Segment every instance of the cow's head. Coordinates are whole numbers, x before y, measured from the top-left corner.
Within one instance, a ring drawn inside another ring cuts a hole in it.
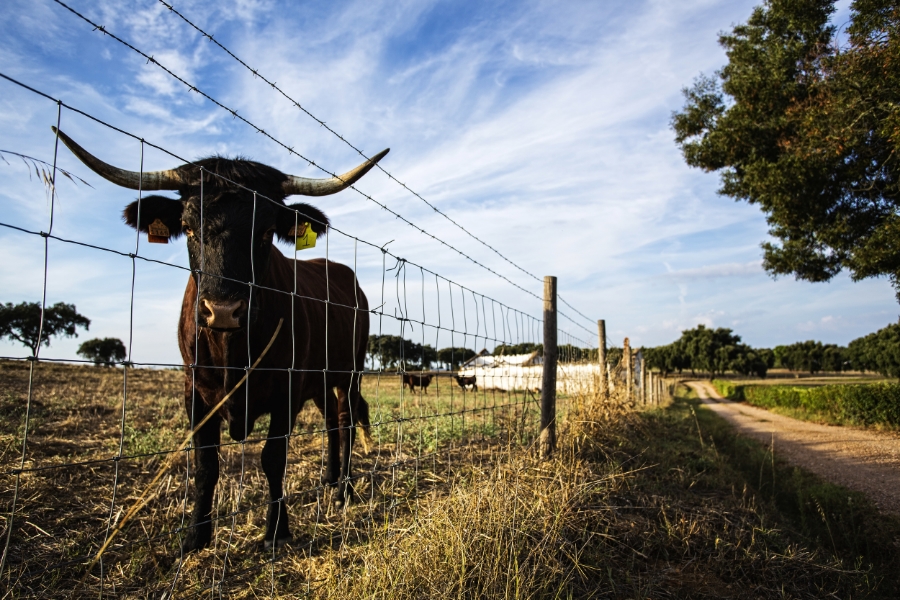
[[[178,199],[155,195],[147,196],[128,205],[122,214],[127,225],[152,234],[166,233],[170,240],[186,235],[190,265],[199,289],[198,306],[201,326],[225,331],[241,329],[255,318],[255,309],[248,314],[251,303],[252,281],[260,283],[267,266],[274,237],[294,242],[294,227],[307,221],[319,236],[326,232],[329,221],[319,209],[304,203],[286,205],[283,200],[290,195],[321,196],[336,193],[353,184],[373,167],[389,150],[385,150],[344,175],[325,179],[312,179],[287,175],[271,167],[245,159],[207,158],[169,170],[139,173],[116,168],[91,155],[62,132],[53,128],[65,145],[86,165],[100,176],[125,188],[146,191],[169,190],[178,192]]]

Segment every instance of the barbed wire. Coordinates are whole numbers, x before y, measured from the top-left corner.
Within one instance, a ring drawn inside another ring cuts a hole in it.
[[[164,0],[157,0],[171,12],[176,15],[192,28],[217,46],[256,77],[263,81],[287,100],[298,109],[315,121],[322,127],[339,139],[365,159],[371,159],[365,153],[321,119],[318,118],[274,82],[270,80],[258,70],[249,65],[213,36],[194,23],[172,5]],[[504,255],[498,250],[471,232],[463,226],[406,184],[398,179],[380,164],[374,165],[389,178],[408,191],[423,202],[435,212],[443,217],[474,240],[486,247],[509,264],[540,283],[541,278],[522,267]]]
[[[224,557],[217,555],[222,564],[213,565],[210,589],[220,591],[245,573],[267,567],[269,561],[259,561],[244,569],[232,566],[230,555],[236,530],[236,518],[240,515],[248,515],[256,509],[275,507],[302,495],[315,495],[315,525],[311,537],[299,546],[312,548],[326,540],[342,536],[350,525],[350,520],[336,523],[322,523],[323,529],[319,532],[319,524],[323,513],[320,505],[328,485],[319,481],[291,492],[283,491],[280,497],[262,501],[244,497],[246,467],[245,463],[246,451],[250,445],[282,440],[287,444],[293,439],[313,440],[321,436],[323,447],[321,458],[324,464],[325,456],[324,449],[325,437],[335,433],[346,433],[349,427],[340,423],[333,427],[326,418],[324,427],[317,426],[310,430],[297,433],[290,429],[285,437],[273,434],[271,429],[261,438],[245,437],[242,441],[224,442],[218,438],[214,444],[206,446],[196,440],[186,447],[169,446],[164,450],[148,452],[126,452],[125,439],[127,430],[126,411],[130,402],[137,402],[129,392],[129,370],[138,365],[153,366],[157,364],[133,362],[130,350],[134,339],[133,318],[135,311],[135,287],[136,261],[141,260],[193,273],[200,277],[214,277],[251,286],[255,289],[289,295],[292,303],[294,299],[319,301],[331,306],[354,310],[354,316],[363,311],[379,318],[379,335],[383,318],[392,319],[399,324],[401,339],[407,326],[418,325],[422,327],[423,343],[426,326],[435,329],[435,341],[442,332],[451,337],[451,347],[455,347],[455,336],[463,336],[463,346],[467,346],[467,340],[474,339],[477,348],[478,341],[506,344],[539,339],[537,334],[543,322],[527,313],[474,291],[422,266],[389,252],[384,245],[379,246],[333,227],[329,230],[353,242],[354,256],[352,269],[355,281],[357,274],[356,247],[361,245],[382,256],[382,291],[381,302],[375,309],[369,310],[344,302],[337,301],[328,296],[324,299],[298,292],[295,285],[293,292],[261,285],[253,274],[250,281],[228,278],[201,268],[192,270],[181,266],[143,256],[139,252],[140,231],[136,232],[135,247],[130,253],[88,242],[64,238],[53,233],[53,205],[51,200],[50,224],[47,231],[37,231],[9,223],[0,223],[3,227],[41,239],[44,250],[44,294],[41,305],[46,304],[49,246],[50,241],[116,254],[131,261],[129,339],[127,360],[120,363],[124,368],[122,385],[121,406],[113,412],[118,429],[117,450],[109,450],[110,456],[95,460],[72,461],[73,455],[62,456],[64,462],[55,465],[39,464],[35,462],[36,455],[28,457],[28,435],[32,424],[31,407],[35,405],[34,380],[35,365],[39,362],[50,362],[63,360],[36,356],[24,357],[11,357],[16,360],[29,362],[29,381],[21,453],[18,470],[10,470],[5,474],[14,476],[16,481],[15,494],[7,526],[7,536],[0,573],[3,574],[13,533],[15,519],[27,523],[27,513],[19,519],[15,503],[19,496],[19,480],[24,474],[53,469],[66,469],[83,468],[89,470],[95,465],[104,464],[111,465],[114,472],[109,509],[101,521],[105,526],[106,532],[104,548],[111,542],[111,536],[122,526],[115,511],[117,507],[124,508],[124,501],[119,501],[120,469],[130,461],[151,461],[167,456],[186,456],[188,451],[197,451],[215,447],[217,452],[224,448],[232,448],[231,455],[233,474],[237,473],[236,465],[239,457],[240,475],[233,484],[236,497],[220,499],[205,523],[218,523],[220,529],[230,523],[230,529],[219,542],[224,545]],[[523,429],[525,425],[525,415],[534,408],[535,398],[521,391],[500,389],[499,393],[483,390],[467,394],[463,385],[463,392],[456,392],[462,402],[454,405],[454,385],[449,383],[450,407],[446,408],[435,405],[429,409],[417,399],[413,409],[409,398],[417,398],[410,385],[411,392],[405,398],[401,387],[399,407],[380,403],[376,386],[374,406],[383,412],[377,413],[370,426],[378,432],[387,431],[387,445],[377,442],[377,454],[369,460],[372,467],[364,467],[347,480],[361,481],[368,478],[373,502],[377,484],[382,501],[376,514],[376,507],[370,506],[368,515],[363,518],[375,523],[375,517],[394,518],[398,505],[415,506],[411,501],[421,497],[419,468],[428,460],[434,460],[433,470],[437,471],[437,460],[447,454],[446,469],[451,469],[453,452],[462,453],[466,444],[491,443],[488,425],[494,430],[498,411],[513,411],[512,420],[507,412],[507,430],[499,429],[510,443],[518,422],[517,411],[521,411]],[[143,154],[145,146],[155,148],[188,164],[198,165],[194,162],[182,159],[166,149],[151,143],[135,135],[8,76],[0,73],[1,78],[55,103],[57,111],[57,144],[54,148],[53,173],[50,180],[51,190],[55,195],[56,151],[58,144],[62,109],[81,115],[104,127],[141,142],[141,173],[143,173]],[[147,534],[136,539],[110,546],[113,551],[122,551],[152,539],[181,540],[181,536],[200,523],[185,524],[189,482],[193,467],[189,461],[184,463],[185,495],[183,501],[178,501],[182,512],[182,525],[169,529],[158,536]],[[426,312],[425,292],[425,272],[434,277],[440,303],[440,282],[445,281],[449,289],[451,324],[441,323],[439,309],[436,323]],[[422,315],[412,314],[406,302],[412,293],[407,290],[407,273],[410,268],[419,270],[422,283]],[[296,369],[292,361],[290,369],[275,367],[258,369],[259,372],[318,373],[352,373],[362,375],[365,365],[354,364],[351,372],[339,367],[329,369],[327,363],[324,371],[304,368]],[[19,578],[8,583],[17,585],[26,579],[33,579],[39,573],[66,568],[74,564],[70,559],[52,564],[46,569],[29,570],[27,562],[18,557],[17,569],[25,564],[25,571],[19,570]],[[169,572],[172,576],[171,583],[166,584],[170,596],[187,590],[192,585],[190,581],[180,584],[181,570],[186,561],[183,553]],[[384,284],[387,271],[394,271],[398,312],[391,314],[386,307]],[[202,171],[237,188],[253,193],[255,219],[257,199],[278,204],[278,202],[216,173]],[[68,557],[79,556],[81,565],[94,555],[92,544],[79,548],[69,545],[61,556]],[[196,367],[247,371],[246,367],[219,365],[203,366],[196,356],[190,365],[186,357],[180,367],[189,369],[193,378]],[[450,420],[450,433],[446,448],[438,445],[437,429],[440,418]],[[433,421],[435,432],[435,450],[431,452],[423,444],[423,434]],[[457,312],[453,307],[454,286],[459,289],[462,300],[462,328],[456,324]],[[382,352],[380,369],[374,373],[378,382],[390,380],[392,374],[386,368]],[[106,565],[100,553],[100,593],[104,592]],[[397,477],[398,469],[413,471],[411,482]],[[586,343],[560,329],[564,342]],[[514,335],[508,319],[511,310],[515,319],[522,319],[521,331],[517,320]],[[189,410],[191,439],[197,431],[193,429],[195,411]],[[17,539],[16,553],[22,554],[27,544]],[[325,251],[326,265],[328,264],[329,242],[334,236],[330,235],[326,238]],[[388,256],[395,260],[395,266],[388,270],[384,261]],[[467,315],[473,316],[475,323],[474,334],[470,328]],[[473,310],[466,307],[467,295],[475,302]],[[196,402],[196,385],[192,383],[191,402]],[[22,496],[24,502],[34,502],[35,496]],[[575,353],[567,349],[565,358],[576,358]],[[461,441],[457,443],[452,434],[458,432]],[[501,323],[497,322],[496,308],[499,307]],[[406,367],[401,364],[399,373],[408,373]],[[484,453],[478,453],[477,460],[484,461]],[[291,446],[285,445],[285,461]],[[129,496],[123,488],[121,495],[123,499]],[[274,563],[277,548],[273,548],[272,558]],[[195,309],[193,324],[197,325],[197,314]],[[249,399],[249,379],[245,391]],[[108,451],[104,447],[99,446],[101,454]],[[461,422],[454,431],[454,420]],[[201,186],[201,211],[203,204],[203,192]],[[248,360],[250,334],[248,324]],[[86,504],[86,514],[92,514]],[[328,341],[326,328],[326,354]],[[562,371],[560,381],[566,376]],[[138,477],[134,479],[140,483],[142,478]],[[139,201],[143,192],[139,189]],[[293,303],[291,309],[293,327]],[[136,446],[128,445],[129,451]],[[274,574],[273,570],[273,596],[274,592]],[[251,243],[251,264],[253,247]],[[41,320],[42,327],[44,318],[42,313]],[[27,555],[32,561],[34,555]],[[32,462],[26,463],[27,456]],[[257,369],[255,364],[250,370]]]
[[[37,89],[0,72],[0,77],[16,85],[52,101],[58,105],[88,118],[110,129],[146,144],[188,164],[195,163],[178,155],[135,134],[122,129]],[[398,265],[411,265],[439,278],[466,291],[480,296],[503,308],[526,315],[529,314],[469,288],[416,263],[394,254],[382,247],[345,232],[331,225],[329,229],[376,249],[396,260]],[[83,242],[63,238],[41,232],[32,231],[9,224],[0,222],[2,226],[28,233],[54,239],[61,242],[70,243],[134,258],[187,271],[191,269],[132,253],[127,253]],[[217,174],[215,176],[230,184],[253,193],[264,200],[277,204],[278,202],[255,190],[251,190],[239,183]],[[445,330],[449,333],[462,333],[464,332],[445,328],[427,323],[423,320],[401,317],[401,320]],[[590,348],[590,343],[561,330],[572,339]],[[593,333],[559,311],[560,315],[564,316],[589,334]],[[381,311],[372,310],[371,313],[395,318],[397,317]],[[10,151],[5,152],[34,160],[29,156]],[[487,341],[497,342],[501,339],[481,336]],[[272,292],[285,293],[280,290],[258,286]],[[295,295],[302,299],[315,300],[319,299]],[[354,308],[349,306],[345,306],[332,302],[332,304],[346,308]],[[71,173],[63,172],[67,177],[71,177]],[[214,276],[223,279],[229,279],[218,275]],[[38,161],[44,164],[50,164],[43,161]],[[540,322],[536,317],[530,317]],[[79,181],[85,181],[79,177]]]
[[[61,0],[53,0],[58,4],[106,35],[135,52],[158,67],[192,91],[196,92],[223,110],[252,128],[289,152],[332,177],[340,179],[338,175],[319,165],[253,123],[196,86],[190,83],[157,60],[66,4]],[[407,219],[384,204],[354,186],[348,186],[353,190],[421,233],[432,239],[522,291],[538,299],[538,295],[526,289],[505,276]],[[285,93],[273,82],[261,75],[211,36],[198,27],[167,3],[159,0],[164,5],[221,48],[256,76],[261,79],[337,137],[363,157],[369,159],[363,152]],[[375,166],[396,182],[466,233],[493,251],[505,261],[538,281],[543,280],[521,267],[463,227],[383,168],[379,163]],[[562,297],[558,296],[559,300],[586,320],[593,321],[579,311]],[[567,314],[559,313],[565,318],[576,324]]]
[[[176,15],[192,28],[217,46],[224,52],[241,65],[255,77],[261,80],[286,99],[290,103],[348,146],[363,158],[370,160],[369,156],[324,121],[318,117],[292,97],[274,82],[248,64],[212,35],[200,27],[175,8],[172,4],[163,0],[157,0],[160,4],[164,5],[169,11]],[[509,264],[538,282],[543,282],[542,278],[527,270],[510,259],[494,247],[467,229],[417,192],[399,180],[379,163],[374,166],[388,177],[420,200],[435,212],[443,217],[471,238],[490,250]],[[562,295],[558,295],[558,299],[580,316],[589,321],[594,321],[582,313],[567,301]]]
[[[229,113],[236,119],[242,122],[294,155],[332,177],[340,179],[339,175],[332,172],[296,151],[290,146],[276,138],[241,115],[234,109],[230,108],[213,97],[185,80],[157,60],[106,29],[103,25],[98,24],[66,4],[61,0],[52,0],[95,28],[94,31],[99,31],[140,55],[150,63],[154,64],[184,85],[190,90],[199,94],[223,110]],[[354,184],[350,188],[424,235],[432,239],[465,258],[474,264],[500,278],[522,291],[536,298],[541,299],[537,294],[523,287],[455,247],[417,225],[364,192],[358,189]]]

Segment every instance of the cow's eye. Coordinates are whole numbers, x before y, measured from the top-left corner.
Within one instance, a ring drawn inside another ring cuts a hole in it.
[[[194,233],[192,229],[188,224],[183,222],[182,224],[183,230],[184,233],[189,237],[193,237]]]
[[[263,240],[267,242],[272,240],[273,236],[275,232],[275,228],[273,227],[269,229],[268,229],[263,236]]]

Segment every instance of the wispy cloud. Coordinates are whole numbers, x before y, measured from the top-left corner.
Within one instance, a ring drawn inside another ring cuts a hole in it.
[[[716,279],[727,277],[745,277],[749,275],[758,275],[763,273],[760,260],[746,263],[731,263],[711,265],[705,265],[700,267],[678,270],[669,270],[665,277],[678,281],[690,281]]]

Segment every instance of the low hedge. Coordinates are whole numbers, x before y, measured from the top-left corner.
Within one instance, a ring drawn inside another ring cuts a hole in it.
[[[732,399],[743,399],[742,394],[742,388],[745,386],[736,386],[733,382],[716,379],[711,382],[719,394],[724,397]]]
[[[900,427],[900,384],[894,383],[850,384],[809,387],[778,385],[770,386],[736,385],[728,381],[717,380],[713,382],[721,395],[737,400],[744,400],[753,405],[765,408],[784,407],[825,414],[841,422],[856,425],[866,425],[883,424]]]

